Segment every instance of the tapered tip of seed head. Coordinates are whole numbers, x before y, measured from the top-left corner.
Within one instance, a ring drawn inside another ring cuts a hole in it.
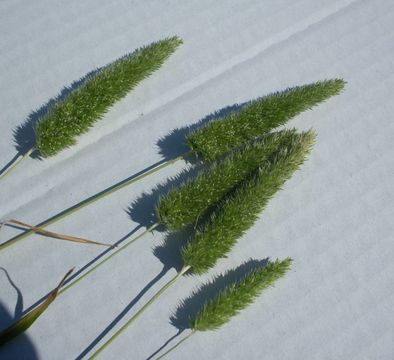
[[[302,134],[302,144],[304,149],[310,151],[312,147],[316,141],[317,135],[316,131],[312,129],[311,129],[303,133]]]
[[[177,36],[172,36],[174,37],[169,38],[176,43],[178,45],[184,44],[183,43],[183,39],[181,39],[181,38]]]
[[[324,88],[328,91],[330,91],[332,95],[336,95],[340,93],[344,88],[347,82],[340,78],[333,78],[335,79],[331,79],[320,81],[322,82],[317,82],[324,86]]]
[[[307,157],[311,152],[317,136],[316,132],[312,129],[311,129],[298,135],[298,137],[294,139],[293,145],[295,150],[296,149],[297,149],[295,153],[294,154],[294,159],[298,165],[297,164],[297,168],[302,165],[307,158]]]
[[[262,272],[267,273],[274,275],[273,279],[279,279],[279,278],[284,276],[291,268],[292,263],[293,259],[289,257],[286,258],[282,260],[278,259],[274,261],[270,261],[266,266],[259,268],[251,270],[250,274],[249,274],[245,277],[252,276],[253,276],[253,274]]]
[[[173,48],[173,51],[175,51],[179,46],[183,44],[183,40],[177,36],[171,36],[173,37],[168,37],[163,40],[162,41],[162,42],[167,44]]]
[[[276,262],[281,264],[281,266],[284,270],[285,272],[289,270],[290,269],[293,262],[293,259],[289,257],[287,257],[287,258],[281,261],[280,260],[276,260]]]

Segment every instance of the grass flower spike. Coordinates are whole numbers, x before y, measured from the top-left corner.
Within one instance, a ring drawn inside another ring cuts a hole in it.
[[[45,157],[52,156],[75,143],[75,137],[88,131],[96,121],[102,117],[114,103],[121,99],[141,81],[157,70],[182,42],[179,38],[173,37],[156,42],[118,60],[106,67],[90,79],[80,88],[69,96],[66,100],[55,105],[45,117],[38,124],[35,130],[36,136],[36,147],[40,154]]]
[[[212,160],[222,155],[230,150],[271,130],[285,124],[288,120],[304,111],[309,109],[335,95],[339,94],[344,87],[345,83],[342,79],[331,79],[291,88],[284,91],[275,93],[254,101],[249,105],[243,108],[240,112],[231,114],[219,121],[213,122],[202,128],[189,134],[187,140],[189,146],[191,150],[205,160]]]
[[[156,359],[157,360],[162,358],[168,354],[197,331],[204,331],[217,330],[226,323],[233,317],[252,303],[261,292],[275,283],[275,281],[284,276],[290,267],[292,260],[288,258],[282,261],[277,260],[265,266],[258,268],[252,270],[240,280],[227,286],[211,300],[207,301],[195,315],[190,318],[189,325],[192,332],[163,354]]]
[[[295,130],[286,130],[270,134],[261,139],[249,144],[243,149],[236,150],[221,161],[216,161],[207,169],[199,172],[197,176],[191,180],[185,182],[180,186],[170,191],[160,199],[156,209],[157,218],[160,223],[165,225],[169,230],[178,230],[189,224],[194,223],[206,213],[209,208],[215,204],[243,180],[262,165],[279,146],[288,142],[293,138],[298,136]]]
[[[218,329],[230,320],[234,316],[253,302],[256,297],[266,288],[273,285],[275,281],[284,276],[289,269],[292,261],[289,257],[282,261],[278,260],[260,268],[254,269],[240,281],[225,288],[215,299],[208,301],[194,317],[190,319],[189,324],[190,328],[194,331],[207,331]]]
[[[64,100],[55,104],[35,127],[35,145],[25,153],[19,155],[0,171],[0,180],[4,178],[19,164],[30,156],[33,151],[37,150],[42,157],[50,157],[75,144],[77,136],[87,132],[94,124],[98,120],[102,118],[112,105],[124,97],[140,82],[157,70],[183,41],[177,37],[172,37],[155,42],[117,60],[101,69],[87,79],[78,89],[74,91]]]
[[[191,267],[195,273],[203,273],[216,264],[217,260],[225,255],[242,235],[252,226],[268,202],[273,196],[302,164],[310,151],[315,139],[314,131],[309,131],[292,138],[290,142],[282,146],[277,153],[268,160],[248,180],[243,182],[236,190],[222,201],[213,212],[208,222],[198,228],[193,238],[182,251],[182,257],[185,265]]]

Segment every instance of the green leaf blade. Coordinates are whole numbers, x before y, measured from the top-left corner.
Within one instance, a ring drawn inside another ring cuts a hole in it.
[[[49,306],[56,298],[60,289],[63,285],[66,280],[73,271],[75,269],[70,269],[66,274],[58,285],[47,297],[44,302],[43,302],[38,306],[4,330],[0,332],[0,346],[2,346],[27,330],[37,319]]]

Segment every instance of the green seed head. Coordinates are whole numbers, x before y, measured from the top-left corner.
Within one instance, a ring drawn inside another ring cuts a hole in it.
[[[88,131],[99,118],[100,120],[113,104],[121,99],[141,81],[157,70],[182,42],[178,37],[172,37],[154,43],[141,49],[130,55],[123,57],[107,66],[85,82],[82,86],[67,97],[63,102],[57,103],[37,125],[35,129],[36,147],[42,156],[46,157],[55,155],[62,150],[75,144],[75,137]]]
[[[258,295],[265,289],[273,285],[276,280],[284,276],[289,269],[292,261],[289,257],[282,261],[277,260],[265,266],[251,270],[248,274],[238,281],[229,285],[223,290],[213,299],[205,303],[197,314],[190,319],[189,325],[192,330],[199,331],[216,330],[226,323],[234,316],[253,302]]]
[[[316,136],[312,130],[304,133],[294,135],[287,143],[282,145],[278,151],[262,164],[260,168],[238,186],[216,206],[208,220],[197,228],[192,240],[183,248],[181,253],[184,264],[192,267],[194,273],[204,273],[216,264],[218,259],[225,256],[231,249],[236,242],[254,223],[270,199],[302,164],[310,151]]]
[[[285,130],[278,132],[269,134],[263,138],[255,141],[249,144],[244,148],[235,151],[222,160],[214,162],[209,168],[198,173],[196,177],[191,180],[184,183],[179,187],[172,190],[160,199],[156,209],[156,213],[160,223],[164,224],[169,230],[178,230],[185,226],[195,222],[200,218],[205,215],[208,210],[245,178],[262,165],[281,144],[289,142],[293,138],[298,136],[295,130]]]
[[[237,113],[233,113],[225,117],[221,121],[212,122],[200,129],[190,133],[187,137],[187,142],[190,148],[200,157],[206,160],[214,160],[230,150],[240,146],[244,143],[264,134],[277,127],[286,123],[289,119],[335,95],[339,94],[344,87],[345,83],[342,79],[332,79],[313,83],[288,89],[282,92],[278,92],[254,101]]]

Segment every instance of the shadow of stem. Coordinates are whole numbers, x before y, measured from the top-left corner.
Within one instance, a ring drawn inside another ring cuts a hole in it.
[[[154,285],[164,277],[169,270],[169,268],[164,267],[130,302],[118,315],[84,350],[80,355],[78,355],[76,359],[79,360],[83,359],[117,324],[137,303]]]
[[[150,360],[165,348],[174,340],[181,335],[184,331],[184,329],[179,329],[177,333],[176,334],[172,336],[166,341],[153,353],[145,360]]]
[[[122,244],[128,238],[136,233],[141,228],[140,224],[131,231],[120,239],[115,243],[113,248],[109,248],[103,251],[97,256],[86,264],[80,269],[67,279],[65,283],[63,284],[63,288],[70,284],[82,274],[95,264],[95,263],[101,259],[117,246]],[[21,316],[25,315],[36,307],[43,301],[46,299],[49,294],[48,292],[46,295],[42,297],[23,312]],[[60,290],[59,295],[63,294]]]
[[[5,274],[10,284],[15,290],[17,294],[17,301],[15,307],[14,314],[14,318],[19,318],[23,313],[23,296],[21,291],[20,290],[13,281],[10,276],[6,269],[2,267],[0,267],[0,268]],[[1,328],[7,327],[10,324],[6,324],[6,326],[5,327],[1,318],[0,320]]]
[[[161,165],[166,165],[166,160],[162,160],[121,181],[107,188],[72,206],[58,213],[51,217],[36,225],[36,227],[43,228],[55,223],[66,217],[91,204],[111,194],[120,189],[129,185],[133,182],[138,180],[148,172],[152,170]],[[25,238],[34,233],[32,230],[27,230],[20,234],[15,236],[4,243],[0,244],[0,251],[16,242],[21,240]]]

